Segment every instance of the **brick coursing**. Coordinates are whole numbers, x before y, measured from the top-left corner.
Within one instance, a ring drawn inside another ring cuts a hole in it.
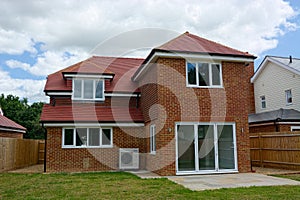
[[[145,159],[143,155],[146,152],[144,134],[144,127],[130,128],[125,128],[113,127],[113,148],[62,148],[62,127],[47,127],[47,162],[46,166],[47,172],[67,172],[90,171],[96,171],[119,170],[119,148],[139,148],[139,152],[142,154],[140,158],[140,166],[143,170],[145,163]]]
[[[255,125],[250,126],[249,130],[251,134],[252,133],[271,132],[287,132],[291,131],[291,126],[294,126],[291,124],[276,124],[278,125],[273,124],[263,125],[264,124],[260,125],[259,124]]]
[[[186,122],[236,122],[236,128],[237,148],[238,156],[238,166],[239,172],[250,172],[250,149],[248,119],[248,114],[254,110],[254,101],[249,101],[249,98],[253,96],[253,87],[250,83],[250,78],[253,73],[253,62],[246,66],[245,63],[231,62],[222,62],[222,68],[224,88],[205,89],[186,87],[186,74],[185,67],[186,63],[185,59],[180,58],[176,59],[172,58],[159,58],[155,64],[149,68],[154,70],[144,75],[140,83],[142,95],[141,102],[145,118],[148,122],[146,125],[146,133],[149,138],[149,125],[156,124],[158,131],[156,137],[156,146],[157,150],[156,155],[148,155],[147,158],[146,168],[161,175],[175,175],[175,162],[176,158],[175,151],[175,122],[185,121]],[[161,108],[156,110],[156,114],[152,114],[155,120],[149,121],[149,109],[154,105]],[[145,85],[147,79],[154,79],[155,75],[157,78],[157,84]],[[150,143],[148,138],[147,145],[148,152]],[[147,98],[147,94],[155,98]]]

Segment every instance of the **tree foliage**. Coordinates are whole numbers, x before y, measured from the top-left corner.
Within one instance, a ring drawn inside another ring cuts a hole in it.
[[[3,112],[6,117],[27,128],[27,130],[23,137],[25,138],[36,139],[43,139],[44,137],[44,129],[40,126],[39,121],[43,105],[43,103],[41,102],[36,102],[32,104],[28,104],[28,100],[26,98],[22,99],[16,96],[10,95],[5,96],[4,94],[1,94],[0,99],[0,108],[1,106]]]

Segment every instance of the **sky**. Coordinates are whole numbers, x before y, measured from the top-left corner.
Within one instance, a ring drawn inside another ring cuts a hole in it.
[[[228,0],[224,1],[218,0],[175,0],[171,1],[163,0],[142,1],[134,0],[97,1],[87,0],[34,0],[1,0],[0,5],[0,93],[11,94],[27,99],[31,102],[43,101],[49,102],[43,91],[47,75],[94,55],[124,56],[131,57],[146,57],[151,49],[187,31],[191,33],[252,54],[258,57],[255,62],[256,69],[266,55],[270,55],[287,57],[291,55],[300,59],[300,0]]]

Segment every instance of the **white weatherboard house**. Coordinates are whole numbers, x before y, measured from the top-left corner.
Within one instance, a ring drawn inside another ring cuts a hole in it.
[[[300,120],[300,59],[296,58],[288,57],[284,57],[266,56],[260,65],[258,69],[254,75],[251,79],[251,81],[254,85],[255,106],[256,114],[255,118],[260,120],[260,126],[264,121],[265,131],[267,126],[266,119],[263,119],[263,115],[270,113],[270,115],[277,113],[293,113],[293,116],[285,116],[289,119],[293,118],[293,121],[286,122],[280,121],[282,119],[280,117],[276,118],[276,115],[274,118],[276,123],[283,125],[289,124],[289,126],[284,128],[283,127],[279,128],[277,127],[276,131],[283,130],[285,131],[295,129],[299,130],[300,124],[297,120]],[[251,121],[249,121],[250,128],[251,130]],[[254,122],[259,123],[257,120]]]
[[[300,111],[300,59],[292,58],[293,57],[286,58],[282,57],[266,56],[255,74],[250,81],[254,84],[255,104],[256,113],[258,113],[277,110],[281,108],[286,109],[294,109]]]

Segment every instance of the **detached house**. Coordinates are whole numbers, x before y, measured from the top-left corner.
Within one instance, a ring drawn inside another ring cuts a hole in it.
[[[253,62],[255,57],[247,53],[236,50],[186,32],[161,46],[153,49],[145,59],[121,58],[94,56],[48,76],[44,91],[50,98],[50,103],[44,106],[41,117],[41,123],[47,130],[47,145],[46,168],[48,172],[71,171],[90,171],[136,169],[145,169],[164,175],[219,173],[246,172],[250,171],[250,152],[248,120],[248,114],[254,112],[253,91],[253,85],[249,82],[254,70]]]
[[[249,115],[250,132],[261,132],[300,131],[300,59],[289,57],[284,57],[266,56],[260,65],[254,76],[252,77],[251,81],[254,85],[255,99],[255,114]]]
[[[26,128],[8,118],[4,116],[4,114],[1,108],[0,109],[0,139],[1,137],[10,138],[17,138],[21,139],[23,138],[23,134],[26,133]]]

